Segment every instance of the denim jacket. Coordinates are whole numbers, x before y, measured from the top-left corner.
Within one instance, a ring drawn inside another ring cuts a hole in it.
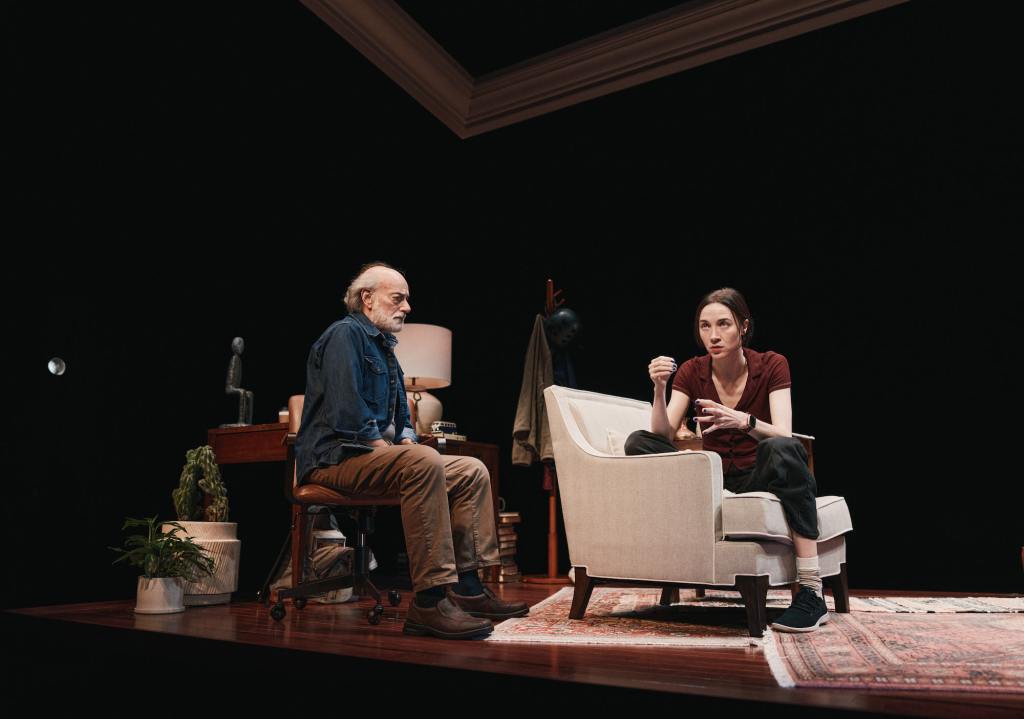
[[[313,345],[307,360],[307,374],[304,405],[300,427],[296,442],[297,472],[301,482],[315,468],[339,464],[346,456],[373,451],[366,443],[382,438],[382,432],[394,421],[396,443],[406,438],[416,441],[417,437],[410,421],[402,371],[393,350],[398,341],[393,334],[380,332],[363,313],[354,313],[332,324]]]

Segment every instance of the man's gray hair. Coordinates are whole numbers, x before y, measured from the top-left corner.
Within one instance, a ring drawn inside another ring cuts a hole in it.
[[[376,267],[393,270],[402,274],[401,271],[384,262],[373,262],[362,266],[357,274],[352,280],[345,294],[344,302],[349,312],[354,313],[361,312],[363,307],[361,294],[363,290],[374,291],[380,282],[380,272],[376,271]]]

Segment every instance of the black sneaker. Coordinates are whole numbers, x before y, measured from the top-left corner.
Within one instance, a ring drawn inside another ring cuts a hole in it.
[[[790,607],[770,626],[776,630],[786,632],[810,632],[816,630],[818,626],[827,623],[829,619],[829,614],[824,600],[808,587],[802,586]]]

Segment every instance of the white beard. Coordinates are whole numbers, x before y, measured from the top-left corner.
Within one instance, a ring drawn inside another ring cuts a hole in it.
[[[404,325],[404,317],[396,317],[379,308],[372,308],[368,316],[372,324],[382,331],[386,332],[395,333],[400,332]]]

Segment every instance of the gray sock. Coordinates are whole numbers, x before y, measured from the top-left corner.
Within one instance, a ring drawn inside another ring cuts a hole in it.
[[[822,589],[823,585],[819,573],[819,565],[817,556],[813,557],[805,558],[796,557],[797,575],[797,581],[799,585],[807,587],[814,591],[817,596],[823,597]]]

